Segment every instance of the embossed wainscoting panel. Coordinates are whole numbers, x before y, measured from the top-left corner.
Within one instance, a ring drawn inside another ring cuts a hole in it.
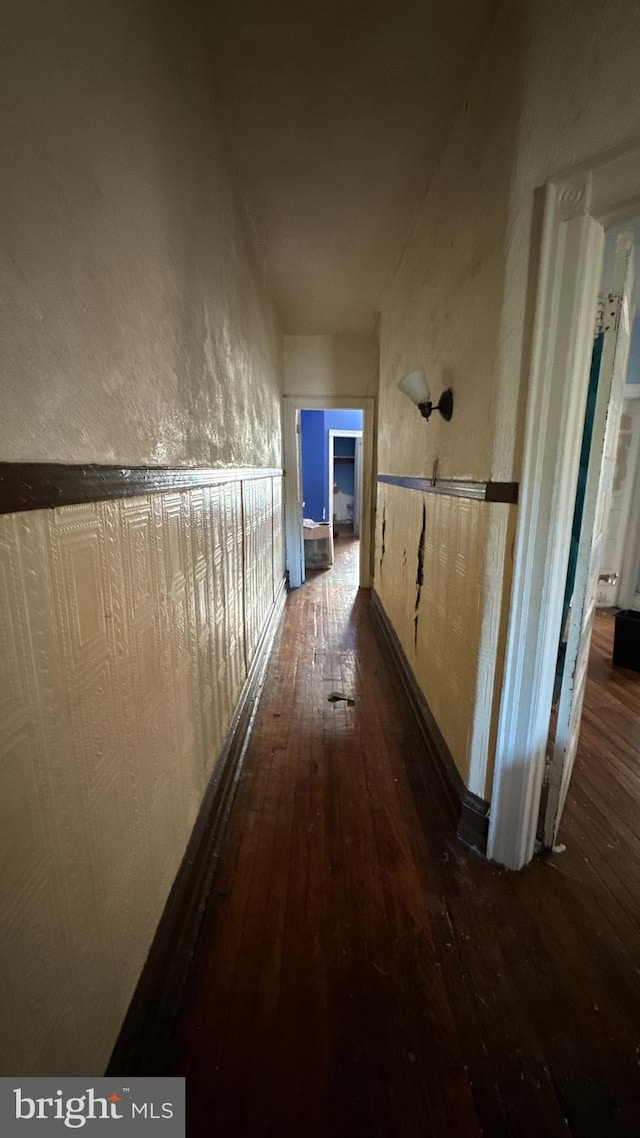
[[[9,1074],[100,1074],[104,1069],[141,970],[247,675],[247,663],[273,605],[275,575],[282,574],[280,479],[270,476],[241,482],[0,517],[0,767],[0,875],[2,898],[0,929],[0,1071]]]
[[[285,573],[284,522],[283,485],[283,477],[280,475],[272,477],[272,507],[273,529],[273,567],[274,601],[276,597],[279,584]]]
[[[442,495],[424,495],[397,485],[378,484],[378,495],[375,588],[465,785],[477,796],[489,798],[491,777],[491,737],[494,730],[497,703],[494,690],[504,639],[504,614],[510,570],[510,550],[517,506]]]
[[[242,488],[245,568],[244,583],[245,642],[247,657],[247,667],[250,666],[259,638],[274,597],[273,568],[273,520],[272,515],[273,493],[271,478],[244,483]]]

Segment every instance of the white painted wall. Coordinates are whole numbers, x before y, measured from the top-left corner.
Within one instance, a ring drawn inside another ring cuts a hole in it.
[[[378,388],[378,350],[377,337],[367,333],[345,333],[321,335],[284,335],[284,382],[286,395],[307,395],[313,397],[376,396]]]
[[[356,4],[338,0],[324,0],[320,3],[293,3],[289,0],[244,0],[240,3],[208,3],[217,84],[230,125],[234,149],[268,260],[269,279],[286,333],[373,331],[380,292],[400,253],[458,109],[459,91],[499,0],[425,0]]]
[[[0,145],[3,169],[0,181],[0,283],[2,331],[0,337],[0,454],[3,460],[95,461],[151,464],[280,465],[281,379],[280,336],[247,236],[244,213],[230,178],[197,2],[159,6],[148,0],[115,0],[84,7],[11,0],[3,8],[0,67]]]

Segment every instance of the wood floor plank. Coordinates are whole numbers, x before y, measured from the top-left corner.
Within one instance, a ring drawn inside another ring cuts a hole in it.
[[[357,541],[338,539],[334,570],[314,573],[290,598],[269,673],[166,1066],[168,1072],[186,1074],[189,1138],[212,1135],[287,1138],[436,1138],[621,1135],[636,1133],[640,1110],[637,1046],[640,1042],[640,809],[640,676],[612,667],[612,618],[597,615],[581,742],[560,836],[567,851],[543,857],[518,876],[490,864],[457,842],[443,793],[371,621],[368,594],[357,590]],[[354,704],[327,699],[334,690],[349,695]]]

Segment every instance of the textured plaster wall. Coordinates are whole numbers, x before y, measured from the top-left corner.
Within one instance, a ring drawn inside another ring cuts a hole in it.
[[[465,783],[475,793],[483,797],[490,774],[488,760],[495,731],[495,689],[499,648],[494,630],[500,627],[503,600],[502,567],[513,540],[516,508],[441,495],[427,495],[386,484],[379,485],[375,565],[375,587],[396,630],[412,668]]]
[[[0,517],[0,993],[0,1072],[4,1075],[99,1075],[104,1071],[227,730],[259,636],[283,576],[281,477],[268,476],[206,489]]]
[[[555,170],[640,135],[640,90],[637,83],[637,46],[640,41],[640,8],[630,0],[591,0],[563,5],[538,0],[524,5],[505,4],[480,54],[461,102],[459,114],[397,270],[381,301],[378,466],[382,472],[430,476],[437,458],[441,477],[507,480],[519,480],[540,222],[538,189]],[[450,662],[454,676],[439,667],[434,648],[422,673],[422,687],[446,738],[471,730],[479,715],[475,701],[478,673],[467,660],[502,652],[505,610],[511,574],[507,545],[492,546],[489,552],[496,599],[483,620],[468,620],[465,653]],[[451,424],[436,417],[426,426],[395,386],[404,373],[415,366],[424,366],[436,399],[444,386],[453,386],[456,406]],[[442,613],[446,627],[470,609],[461,593],[477,588],[472,574],[453,594],[443,576],[427,602],[425,620]],[[395,537],[401,548],[413,548],[419,535],[411,507],[405,507]],[[391,584],[376,568],[376,585],[388,610],[394,609]],[[396,606],[395,624],[410,660],[414,644]],[[445,516],[440,541],[448,561],[460,533],[449,534]],[[465,778],[470,767],[458,739],[453,756]],[[492,754],[488,751],[485,793],[489,795]],[[463,707],[466,726],[456,726]],[[494,543],[487,530],[478,540]]]
[[[311,397],[338,396],[376,396],[378,389],[378,344],[376,336],[365,333],[343,333],[332,335],[285,335],[284,340],[284,379],[285,395],[306,395]]]
[[[429,474],[437,454],[442,476],[506,479],[519,478],[523,431],[521,398],[526,386],[538,235],[535,192],[554,171],[640,135],[640,92],[635,81],[640,30],[640,9],[630,0],[615,0],[605,6],[597,0],[559,6],[539,0],[527,5],[506,5],[483,49],[462,99],[461,110],[399,266],[381,302],[381,370],[379,451],[382,470]],[[434,420],[426,430],[406,412],[406,398],[395,390],[397,381],[408,369],[424,365],[436,397],[443,385],[452,384],[457,402],[452,426]]]
[[[267,477],[218,489],[0,517],[0,1005],[0,1068],[3,1074],[99,1074],[104,1069],[178,866],[283,570],[281,480]],[[0,56],[2,178],[0,184],[0,460],[273,467],[281,466],[281,343],[225,155],[197,5],[128,0],[9,1],[3,5]]]
[[[7,460],[93,461],[152,464],[280,465],[281,339],[247,239],[244,214],[232,185],[212,87],[205,31],[195,0],[177,6],[144,0],[99,0],[92,4],[9,0],[3,7],[0,59],[0,146],[4,160],[0,188],[0,459]]]

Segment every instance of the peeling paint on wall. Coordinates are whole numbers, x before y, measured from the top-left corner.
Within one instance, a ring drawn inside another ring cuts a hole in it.
[[[436,494],[427,496],[397,486],[378,484],[380,515],[386,505],[386,549],[384,574],[377,573],[375,587],[414,670],[414,674],[465,783],[476,794],[489,797],[492,759],[490,740],[497,705],[495,700],[503,649],[500,630],[509,596],[505,586],[511,567],[502,568],[513,537],[517,508]],[[424,545],[421,572],[417,564],[417,549],[424,524]]]
[[[417,645],[419,612],[422,588],[424,580],[424,553],[426,522],[426,506],[423,502],[422,517],[422,526],[418,546],[417,561],[416,584],[417,587],[416,596],[414,618],[414,645]]]
[[[381,547],[380,566],[381,570],[383,562],[385,553],[385,543],[386,521],[386,505],[383,509],[381,532]]]

